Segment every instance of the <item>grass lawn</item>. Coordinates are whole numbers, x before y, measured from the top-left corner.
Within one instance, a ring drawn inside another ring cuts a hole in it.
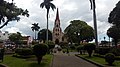
[[[93,57],[88,57],[88,55],[78,55],[89,60],[91,60],[95,62],[99,63],[106,66],[108,63],[104,61],[106,60],[103,58],[92,56]],[[111,67],[120,67],[120,61],[116,61],[112,64],[115,65]]]
[[[4,57],[4,61],[1,63],[0,64],[4,64],[10,67],[49,67],[52,60],[52,55],[46,55],[44,56],[42,61],[40,65],[38,65],[36,59],[35,61],[36,57],[31,58],[27,59],[22,59],[13,57],[10,55],[5,55]]]

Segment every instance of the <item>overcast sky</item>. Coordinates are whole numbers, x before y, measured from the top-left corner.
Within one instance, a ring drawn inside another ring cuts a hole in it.
[[[18,22],[15,21],[11,23],[10,21],[9,24],[2,29],[2,31],[9,31],[11,33],[17,32],[21,32],[24,35],[28,35],[32,36],[34,34],[31,29],[32,24],[35,23],[39,23],[39,25],[41,29],[46,28],[46,9],[44,8],[45,9],[40,8],[40,3],[44,2],[42,1],[44,0],[14,0],[14,1],[18,7],[25,9],[28,9],[30,16],[29,18],[25,17],[21,17],[21,20]],[[62,31],[64,31],[64,29],[68,26],[70,21],[73,20],[81,20],[86,22],[91,26],[93,27],[93,23],[92,12],[90,9],[90,4],[89,0],[53,0],[53,2],[55,5],[59,10],[60,19]],[[105,35],[107,38],[106,33],[107,29],[111,26],[110,25],[108,22],[108,18],[110,11],[112,11],[116,4],[119,0],[96,0],[96,9],[97,19],[98,37],[99,41],[104,39],[103,38]],[[56,10],[54,11],[50,10],[49,19],[49,29],[52,31],[53,28],[56,15]],[[5,0],[8,1],[13,1],[11,0]]]

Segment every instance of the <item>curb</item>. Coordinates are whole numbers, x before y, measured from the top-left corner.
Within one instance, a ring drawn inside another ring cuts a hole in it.
[[[80,58],[89,62],[99,67],[106,67],[104,65],[97,63],[91,60],[89,60],[85,58],[81,57],[76,54],[75,56],[79,57]]]
[[[4,64],[0,64],[0,67],[8,67],[8,66]]]

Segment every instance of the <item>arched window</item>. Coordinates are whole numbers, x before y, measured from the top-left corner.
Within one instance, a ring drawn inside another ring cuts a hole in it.
[[[58,27],[58,24],[55,26]]]

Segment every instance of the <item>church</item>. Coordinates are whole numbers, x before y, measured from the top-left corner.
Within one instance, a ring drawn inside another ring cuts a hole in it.
[[[63,38],[64,34],[62,31],[60,24],[59,11],[57,7],[57,9],[56,18],[54,24],[52,37],[54,39],[52,39],[55,44],[57,44],[64,41],[64,36]]]

